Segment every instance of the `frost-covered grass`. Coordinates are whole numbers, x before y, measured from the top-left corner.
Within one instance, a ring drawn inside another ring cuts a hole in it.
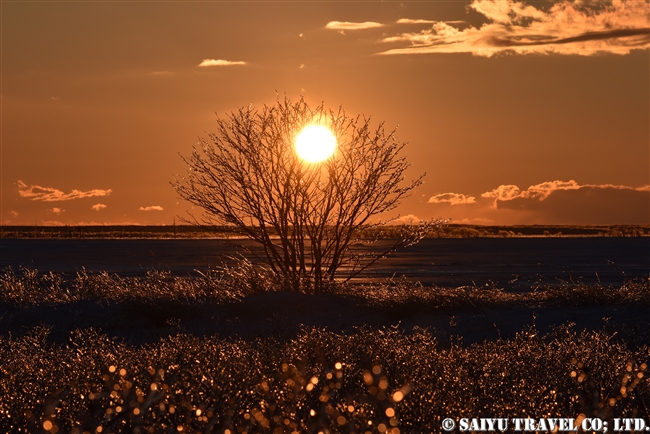
[[[235,302],[251,294],[287,290],[284,286],[269,274],[254,268],[250,262],[242,261],[235,266],[206,271],[199,277],[178,277],[166,271],[150,271],[143,277],[122,277],[117,274],[78,272],[74,278],[66,279],[60,274],[51,273],[39,275],[38,270],[22,268],[16,272],[9,267],[0,274],[0,303],[16,306],[48,304],[52,305],[69,303],[82,300],[113,300],[117,301],[140,300],[150,301],[161,300],[182,303],[216,302],[220,303]],[[403,279],[393,279],[371,284],[334,283],[327,289],[330,293],[364,300],[373,305],[395,308],[406,306],[421,309],[487,309],[512,306],[583,306],[650,303],[650,277],[627,282],[617,287],[597,284],[565,283],[559,286],[540,287],[528,292],[508,292],[495,287],[474,287],[468,286],[453,288],[428,287]],[[309,287],[305,286],[304,292],[309,292]]]
[[[650,349],[647,345],[628,346],[614,330],[580,331],[566,325],[544,335],[531,325],[513,337],[466,345],[455,339],[440,342],[436,334],[426,329],[399,330],[393,327],[362,327],[344,333],[308,326],[286,339],[267,332],[254,339],[195,335],[178,331],[145,344],[126,344],[93,327],[72,329],[64,342],[51,339],[51,327],[35,325],[19,336],[7,332],[0,336],[0,432],[144,432],[167,433],[189,432],[308,433],[420,433],[439,432],[442,418],[479,417],[640,417],[649,422],[650,383],[647,377]],[[238,267],[207,272],[200,278],[180,278],[165,272],[152,272],[140,278],[82,272],[68,280],[57,274],[40,275],[34,270],[4,271],[0,280],[0,304],[7,317],[39,306],[64,306],[85,300],[138,305],[138,310],[156,306],[173,311],[183,305],[185,310],[217,305],[233,305],[255,293],[284,289],[281,284],[241,263]],[[650,305],[649,281],[629,282],[620,287],[576,285],[512,294],[495,288],[427,288],[402,280],[369,285],[333,285],[330,291],[377,308],[378,312],[417,310],[432,313],[468,309],[476,311],[532,306]],[[16,319],[3,318],[5,324]]]
[[[605,332],[577,333],[563,326],[550,335],[540,336],[533,327],[523,331],[514,339],[441,349],[433,335],[423,329],[407,334],[392,329],[364,330],[345,335],[307,328],[286,343],[263,337],[254,342],[176,335],[147,346],[129,346],[112,341],[94,330],[80,330],[72,334],[67,345],[47,344],[47,330],[37,328],[21,339],[0,338],[0,424],[3,432],[38,432],[44,427],[53,432],[288,432],[380,432],[405,433],[440,432],[440,421],[446,417],[599,417],[646,417],[650,399],[647,366],[650,349],[645,347],[632,351]]]

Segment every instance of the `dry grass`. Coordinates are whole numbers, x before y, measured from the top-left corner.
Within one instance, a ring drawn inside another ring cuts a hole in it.
[[[112,339],[95,328],[73,329],[65,342],[53,343],[49,327],[33,326],[23,337],[0,336],[0,432],[99,432],[177,432],[322,433],[409,433],[440,432],[440,421],[446,417],[599,417],[640,417],[650,420],[650,383],[647,376],[650,348],[646,344],[633,348],[618,338],[616,330],[576,331],[568,324],[544,336],[531,326],[511,338],[465,346],[455,340],[441,343],[430,330],[363,327],[344,334],[307,326],[289,339],[278,339],[270,333],[253,340],[177,334],[143,345],[131,345]],[[283,289],[281,285],[242,262],[238,267],[211,271],[198,278],[182,278],[155,270],[140,278],[82,272],[68,281],[56,273],[39,276],[35,270],[5,270],[0,279],[0,306],[14,310],[29,306],[58,306],[83,300],[114,300],[141,308],[184,309],[191,311],[213,303],[234,303],[255,293]],[[581,285],[542,289],[527,293],[509,293],[493,288],[425,288],[400,279],[375,285],[334,285],[330,290],[389,311],[404,309],[451,310],[470,306],[475,310],[533,305],[649,304],[650,290],[647,278],[615,288]]]
[[[368,432],[415,433],[440,431],[440,421],[446,417],[576,417],[581,414],[609,419],[616,417],[646,417],[650,400],[650,386],[646,373],[650,350],[647,346],[633,351],[604,332],[577,333],[565,326],[544,337],[531,328],[523,331],[515,339],[442,349],[431,334],[423,329],[407,334],[392,329],[362,330],[346,336],[316,329],[305,329],[289,342],[280,343],[270,338],[251,342],[177,335],[148,346],[136,347],[113,342],[94,330],[80,330],[72,334],[67,345],[47,344],[47,330],[36,329],[22,339],[0,338],[3,351],[0,356],[0,425],[4,432],[39,432],[43,426],[54,427],[60,432],[108,432],[241,432],[326,432],[335,433]]]
[[[67,280],[59,274],[51,273],[39,275],[38,270],[22,268],[16,272],[9,267],[0,274],[0,303],[16,306],[69,303],[82,300],[149,301],[165,301],[186,304],[208,302],[226,303],[239,301],[248,295],[256,293],[287,290],[287,286],[270,274],[242,259],[237,265],[207,271],[197,278],[173,276],[170,272],[151,270],[143,277],[122,277],[117,274],[78,272],[74,278]],[[650,304],[650,276],[643,279],[631,280],[618,287],[604,286],[599,284],[565,283],[559,286],[540,287],[528,292],[506,292],[494,286],[488,287],[467,286],[454,288],[428,287],[403,279],[392,279],[374,284],[333,283],[327,289],[330,293],[363,300],[372,305],[392,308],[410,308],[428,311],[442,309],[468,309],[485,310],[508,307],[563,306],[588,306],[626,304]],[[302,291],[309,292],[310,286],[306,283]]]

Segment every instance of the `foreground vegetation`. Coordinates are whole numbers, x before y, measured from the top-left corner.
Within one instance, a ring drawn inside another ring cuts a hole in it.
[[[459,337],[444,338],[429,329],[364,326],[342,333],[318,327],[304,327],[288,337],[269,332],[250,339],[214,334],[202,336],[171,328],[165,336],[141,345],[122,341],[97,328],[73,325],[63,341],[53,338],[51,324],[33,325],[22,330],[10,325],[20,314],[36,307],[61,307],[85,301],[136,306],[141,315],[154,310],[160,315],[177,315],[180,309],[191,313],[223,305],[232,306],[256,294],[283,289],[243,261],[238,267],[206,272],[201,278],[180,278],[164,272],[150,272],[145,278],[81,272],[69,280],[58,274],[39,275],[36,270],[5,270],[0,279],[0,432],[100,432],[339,433],[408,433],[441,432],[441,419],[467,417],[639,417],[649,421],[650,395],[648,338],[630,346],[614,328],[583,332],[568,324],[544,335],[533,324],[510,338],[465,345]],[[384,315],[417,309],[428,314],[515,308],[522,306],[650,305],[650,282],[646,279],[615,287],[568,285],[523,293],[508,293],[495,288],[426,288],[400,280],[371,285],[338,285],[330,290],[350,301],[362,300]]]
[[[466,348],[456,343],[443,350],[430,332],[421,329],[407,334],[393,329],[363,330],[346,336],[316,329],[306,329],[289,342],[280,342],[268,337],[253,342],[175,335],[148,346],[136,347],[114,342],[95,330],[80,330],[72,334],[67,345],[47,344],[47,330],[35,329],[22,339],[0,338],[0,421],[4,432],[103,432],[375,432],[406,433],[439,432],[441,420],[446,417],[602,417],[646,417],[650,400],[650,387],[646,373],[650,348],[631,350],[605,332],[576,333],[565,326],[542,338],[533,327],[523,331],[514,339],[476,344]]]

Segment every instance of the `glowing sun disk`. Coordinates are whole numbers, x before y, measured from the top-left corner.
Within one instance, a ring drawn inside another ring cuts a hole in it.
[[[323,161],[330,157],[334,152],[336,147],[336,139],[332,133],[326,127],[315,125],[309,125],[300,132],[296,138],[296,152],[301,158],[309,162],[314,163]]]

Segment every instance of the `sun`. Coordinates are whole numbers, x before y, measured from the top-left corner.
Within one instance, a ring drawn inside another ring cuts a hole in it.
[[[308,125],[300,132],[296,138],[296,151],[299,156],[308,162],[315,163],[323,161],[332,156],[336,147],[336,139],[330,130],[324,126],[314,125]]]

